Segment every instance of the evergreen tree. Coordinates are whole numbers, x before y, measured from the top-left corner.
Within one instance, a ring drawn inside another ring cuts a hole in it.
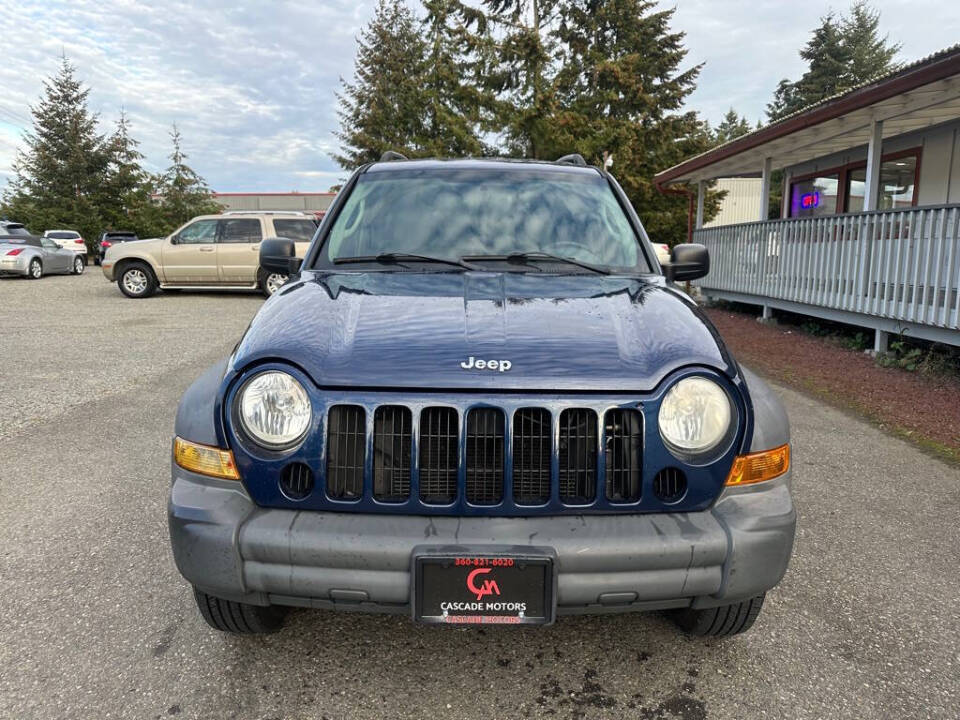
[[[880,12],[871,9],[866,0],[860,0],[851,7],[850,15],[843,20],[841,27],[847,62],[845,81],[849,88],[855,86],[872,78],[895,70],[898,66],[893,60],[901,48],[901,44],[890,45],[888,34],[880,38],[879,31]]]
[[[3,214],[25,223],[33,232],[40,233],[46,229],[61,228],[78,230],[90,243],[99,231],[101,220],[99,204],[109,161],[109,153],[104,138],[97,130],[97,115],[89,111],[87,104],[89,90],[75,76],[75,68],[63,57],[56,75],[45,81],[43,94],[38,104],[30,109],[33,120],[33,130],[25,137],[26,149],[19,151],[13,167],[14,175],[4,193]]]
[[[748,133],[753,130],[746,118],[741,116],[731,107],[726,114],[723,119],[714,130],[714,136],[716,144],[722,144]]]
[[[198,215],[217,213],[222,209],[214,200],[204,180],[191,168],[185,162],[188,156],[184,153],[181,146],[182,138],[177,126],[173,125],[170,135],[174,149],[169,157],[173,164],[156,180],[161,198],[161,213],[166,229],[171,230]]]
[[[807,69],[798,81],[781,80],[766,111],[771,121],[779,120],[812,104],[846,91],[875,77],[896,69],[893,59],[901,45],[888,45],[888,36],[879,37],[879,12],[872,10],[864,0],[859,0],[851,7],[850,16],[839,18],[831,13],[821,19],[821,25],[814,30],[810,39],[799,55],[807,62]]]
[[[545,157],[555,158],[565,153],[579,152],[592,163],[601,164],[606,156],[614,156],[614,173],[642,217],[648,231],[658,242],[677,243],[687,238],[687,199],[658,192],[653,183],[654,174],[712,146],[710,127],[693,112],[683,112],[684,101],[693,90],[700,66],[680,69],[687,52],[683,45],[684,33],[671,31],[669,26],[674,10],[659,10],[654,0],[569,0],[563,4],[561,22],[557,33],[563,65],[555,80],[557,114],[549,119],[549,133],[544,144]],[[707,217],[714,211],[714,199],[707,206]]]
[[[490,94],[478,83],[471,81],[478,75],[479,65],[474,49],[478,37],[467,24],[482,24],[484,15],[456,0],[424,0],[426,16],[423,22],[425,49],[422,87],[425,112],[423,133],[418,148],[424,155],[443,157],[458,157],[484,154],[485,148],[479,136],[482,111],[491,104]]]
[[[547,147],[552,133],[551,120],[556,111],[554,79],[556,72],[557,35],[560,25],[562,0],[481,0],[487,16],[488,51],[484,56],[484,84],[486,89],[496,94],[495,117],[491,129],[504,137],[506,154],[537,159],[549,159]]]
[[[373,19],[361,32],[352,84],[341,80],[343,88],[337,95],[341,128],[336,134],[341,143],[341,151],[333,157],[344,169],[353,169],[363,164],[377,160],[385,150],[396,150],[412,156],[420,156],[426,153],[419,143],[430,135],[424,124],[424,93],[422,87],[426,49],[415,19],[403,0],[379,0]]]
[[[102,213],[106,229],[135,231],[140,237],[150,237],[162,234],[165,229],[159,209],[152,201],[153,179],[142,167],[143,154],[138,150],[139,142],[133,138],[130,132],[130,122],[122,109],[114,132],[107,141],[109,162],[102,190]]]

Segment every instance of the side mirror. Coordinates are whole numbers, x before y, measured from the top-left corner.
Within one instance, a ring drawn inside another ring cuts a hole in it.
[[[264,270],[285,275],[289,275],[299,272],[302,260],[295,257],[296,251],[295,242],[291,239],[276,237],[262,240],[259,252],[259,264]]]
[[[674,246],[671,252],[671,261],[663,267],[667,280],[676,281],[685,281],[699,279],[709,274],[710,264],[709,255],[706,247],[701,244],[688,243]]]
[[[179,244],[179,236],[177,235],[172,235],[170,238],[170,244],[175,245]]]

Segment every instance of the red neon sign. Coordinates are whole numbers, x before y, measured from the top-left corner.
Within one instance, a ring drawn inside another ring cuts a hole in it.
[[[817,191],[810,193],[801,194],[800,203],[802,209],[810,209],[818,207],[820,202],[820,193]]]

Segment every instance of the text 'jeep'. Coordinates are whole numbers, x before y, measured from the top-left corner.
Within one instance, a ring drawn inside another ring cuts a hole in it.
[[[176,417],[169,518],[174,557],[208,623],[224,631],[255,632],[277,629],[288,606],[408,613],[417,622],[445,624],[547,624],[559,614],[669,610],[684,630],[699,635],[731,635],[752,626],[767,591],[781,581],[791,553],[796,518],[789,491],[789,428],[781,403],[760,379],[738,365],[696,304],[671,282],[701,277],[709,270],[706,250],[693,244],[674,247],[670,264],[662,268],[634,210],[613,177],[573,156],[554,163],[486,160],[379,162],[359,169],[339,194],[302,261],[289,238],[263,239],[259,265],[292,279],[264,304],[231,356],[207,371],[184,395]]]

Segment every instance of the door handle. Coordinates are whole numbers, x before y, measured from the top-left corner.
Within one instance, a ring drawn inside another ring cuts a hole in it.
[[[212,247],[203,247],[199,248],[200,252],[214,252],[216,248]]]

